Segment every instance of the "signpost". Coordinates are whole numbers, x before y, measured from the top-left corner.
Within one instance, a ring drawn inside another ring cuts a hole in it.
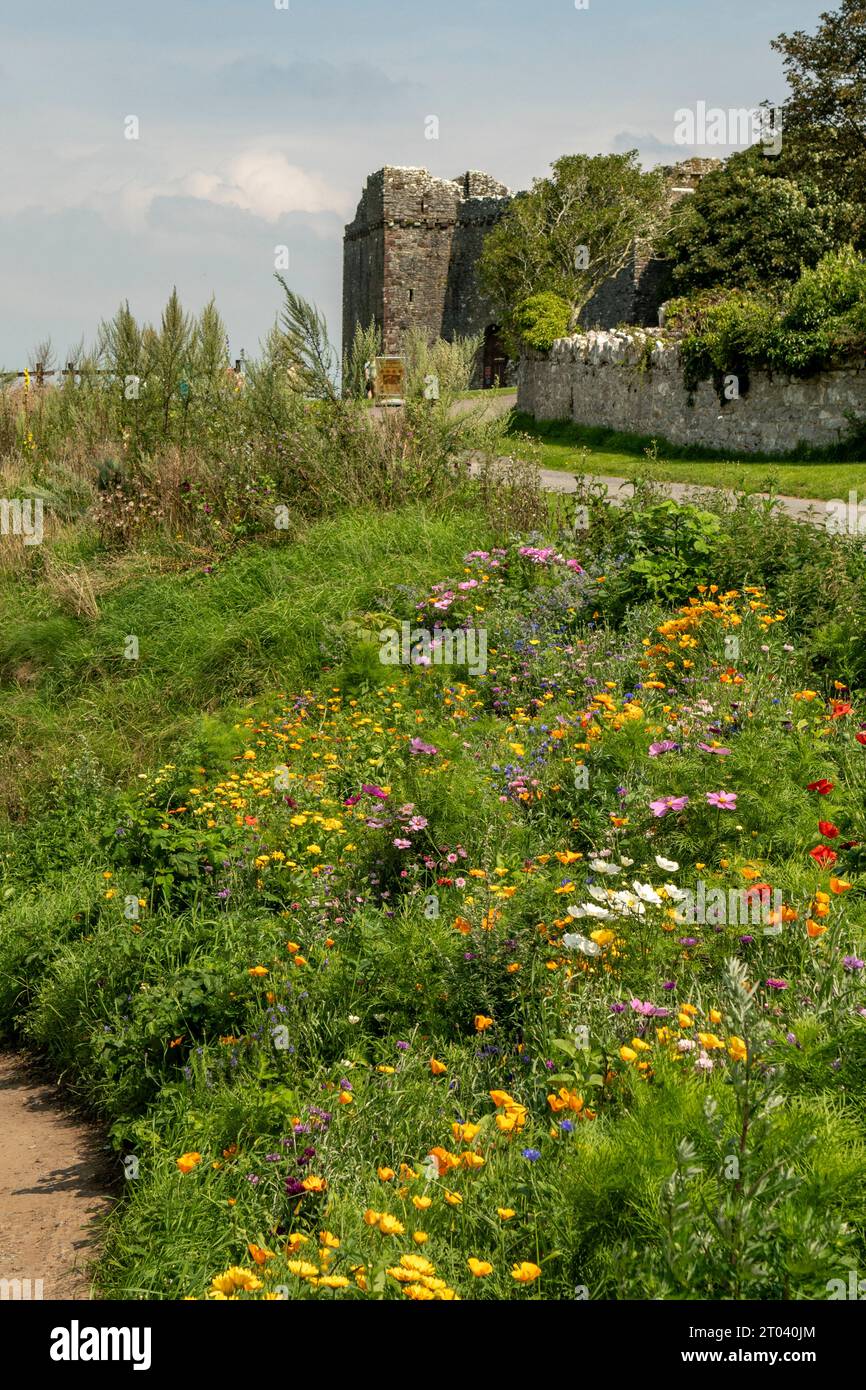
[[[398,356],[382,356],[374,359],[373,372],[374,398],[379,405],[400,405],[404,404],[406,369],[405,358]]]

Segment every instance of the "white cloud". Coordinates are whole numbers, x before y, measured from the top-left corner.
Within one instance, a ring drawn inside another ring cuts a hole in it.
[[[346,213],[349,209],[346,195],[338,191],[320,175],[290,163],[282,153],[271,150],[248,150],[231,159],[220,173],[198,171],[187,176],[169,192],[180,191],[194,197],[225,206],[233,206],[250,212],[270,222],[275,222],[283,215],[295,212],[316,213],[325,212]]]

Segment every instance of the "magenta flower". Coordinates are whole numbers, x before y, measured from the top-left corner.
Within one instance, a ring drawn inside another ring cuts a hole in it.
[[[660,742],[655,742],[650,745],[648,749],[648,756],[652,757],[656,757],[668,752],[678,751],[679,744],[670,740],[665,740]]]
[[[392,843],[397,849],[406,849],[411,848],[411,841],[404,838],[395,838]]]
[[[735,810],[737,806],[737,794],[732,792],[720,791],[706,793],[706,800],[709,805],[714,806],[721,810]]]
[[[699,741],[698,748],[702,751],[712,754],[723,756],[731,754],[732,749],[724,747],[715,747]]]
[[[382,788],[374,784],[363,784],[361,789],[363,793],[368,795],[377,799],[383,800],[387,799],[388,794],[384,792]]]

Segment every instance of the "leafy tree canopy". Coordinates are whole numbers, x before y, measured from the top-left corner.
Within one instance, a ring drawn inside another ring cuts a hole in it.
[[[783,161],[767,157],[759,146],[732,155],[726,162],[704,176],[694,193],[681,199],[674,208],[671,226],[663,245],[673,263],[672,284],[681,293],[716,286],[765,291],[797,279],[803,266],[814,267],[828,251],[857,240],[865,210],[846,201],[833,191],[822,191],[813,181],[789,178]]]
[[[822,12],[817,32],[810,35],[801,30],[779,36],[771,46],[783,56],[783,64],[790,94],[782,109],[785,162],[846,199],[866,203],[866,6],[856,0],[843,0],[836,12]]]
[[[619,272],[628,261],[636,237],[654,237],[667,213],[666,179],[663,170],[643,171],[638,164],[636,150],[623,154],[591,156],[569,155],[554,161],[550,178],[535,180],[529,192],[516,196],[502,220],[486,238],[480,262],[481,282],[494,303],[507,340],[513,346],[521,337],[517,310],[527,299],[546,292],[558,296],[570,307],[570,327],[576,326],[581,311],[604,282]]]

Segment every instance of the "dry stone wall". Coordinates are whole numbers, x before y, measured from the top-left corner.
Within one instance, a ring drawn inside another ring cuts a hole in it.
[[[684,386],[679,347],[659,335],[635,329],[591,332],[556,341],[548,354],[534,354],[521,360],[518,379],[518,408],[542,420],[559,419],[657,438],[679,445],[699,445],[728,452],[735,456],[762,453],[776,455],[793,451],[800,443],[824,447],[836,443],[850,431],[852,419],[866,418],[866,363],[856,362],[806,378],[759,372],[752,373],[746,391],[722,404],[714,384],[703,381],[691,396]]]

